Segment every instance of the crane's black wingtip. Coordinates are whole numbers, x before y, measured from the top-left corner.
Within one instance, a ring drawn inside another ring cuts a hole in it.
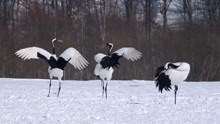
[[[161,92],[162,94],[163,89],[167,91],[170,91],[172,89],[171,84],[171,80],[170,82],[169,76],[165,75],[165,73],[161,73],[158,77],[157,79],[156,77],[155,84],[157,88],[158,86],[158,92]]]

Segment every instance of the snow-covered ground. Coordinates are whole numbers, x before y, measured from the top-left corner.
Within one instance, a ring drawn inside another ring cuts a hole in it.
[[[49,80],[43,79],[8,79],[2,78],[0,81],[0,124],[80,124],[136,124],[220,124],[220,82],[185,82],[180,85],[177,96],[177,104],[174,106],[174,96],[173,92],[163,92],[163,94],[158,93],[153,81],[139,81],[135,80],[131,81],[111,81],[108,88],[108,99],[102,98],[101,95],[101,82],[96,80],[92,81],[63,81],[59,99],[56,97],[58,86],[58,81],[53,79],[51,91],[51,97],[47,97]]]

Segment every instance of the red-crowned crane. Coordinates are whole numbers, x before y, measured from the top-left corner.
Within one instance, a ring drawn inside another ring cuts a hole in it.
[[[40,58],[46,61],[49,65],[48,71],[49,73],[50,80],[48,96],[49,97],[50,95],[51,81],[53,77],[57,77],[59,81],[59,87],[57,96],[58,98],[61,88],[61,80],[63,76],[63,71],[65,67],[68,62],[73,65],[76,69],[82,70],[84,68],[89,64],[85,58],[74,48],[71,47],[67,49],[57,58],[56,54],[55,53],[55,46],[54,42],[57,41],[61,41],[55,38],[52,40],[53,46],[53,54],[52,54],[45,50],[41,48],[37,47],[31,47],[25,48],[18,50],[15,54],[25,60],[32,59],[38,59]]]
[[[156,70],[155,79],[155,83],[157,88],[158,86],[160,92],[162,93],[163,89],[167,91],[170,91],[172,85],[174,85],[175,88],[174,93],[175,98],[174,102],[176,105],[176,96],[178,88],[178,84],[182,82],[187,78],[190,71],[190,65],[188,63],[184,62],[179,62],[173,63],[169,62],[164,65],[166,66],[161,66]]]
[[[102,97],[105,93],[106,99],[107,97],[107,87],[110,80],[111,80],[114,69],[114,67],[118,68],[119,63],[119,59],[123,57],[129,60],[133,60],[132,61],[140,59],[142,55],[143,54],[134,48],[130,47],[124,47],[120,49],[119,49],[111,54],[112,53],[110,53],[113,48],[113,43],[107,43],[108,48],[109,46],[108,54],[109,55],[107,55],[100,53],[96,54],[94,57],[94,58],[97,63],[94,72],[95,75],[101,79],[102,93]],[[104,81],[106,80],[107,82]]]

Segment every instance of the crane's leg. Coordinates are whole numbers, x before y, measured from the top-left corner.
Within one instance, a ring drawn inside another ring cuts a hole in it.
[[[107,80],[105,88],[106,100],[107,98],[107,92],[108,80]]]
[[[104,80],[101,79],[102,92],[102,98],[104,95]]]
[[[63,69],[63,80],[65,80],[65,71]]]
[[[59,95],[61,88],[61,80],[59,80],[59,87],[57,97],[59,97]]]
[[[51,79],[50,77],[49,89],[48,96],[47,97],[51,96],[50,95],[51,83]]]
[[[178,88],[178,87],[179,86],[175,85],[175,91],[174,89],[175,98],[175,102],[174,102],[176,105],[176,96]]]

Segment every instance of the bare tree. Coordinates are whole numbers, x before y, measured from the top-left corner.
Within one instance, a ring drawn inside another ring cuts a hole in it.
[[[3,0],[3,5],[2,3],[3,7],[3,17],[2,21],[3,25],[5,25],[7,28],[8,24],[8,19],[9,21],[8,16],[8,7],[7,9],[8,5],[7,0]]]
[[[115,7],[114,9],[115,5],[115,2],[117,2],[117,0],[97,0],[93,2],[97,18],[98,18],[100,33],[100,35],[102,42],[105,42],[106,38],[106,34],[107,28],[106,24],[107,16],[110,16],[111,13],[114,13]]]
[[[183,9],[184,19],[187,24],[187,21],[190,26],[192,23],[192,17],[193,13],[192,6],[192,0],[183,0]],[[187,14],[187,18],[186,16]],[[188,18],[188,22],[187,20]]]
[[[184,27],[191,28],[191,26],[193,22],[193,17],[194,9],[195,9],[194,7],[195,1],[189,0],[180,0],[182,1],[176,0],[174,3],[178,11],[178,13],[182,15],[181,18],[183,18],[184,22],[182,23],[184,23]]]
[[[142,0],[141,3],[144,9],[144,14],[145,28],[147,38],[150,42],[151,38],[152,25],[153,19],[153,1],[151,0]]]
[[[133,0],[124,0],[125,9],[126,15],[126,19],[128,24],[130,24],[131,18],[132,18],[133,8]]]
[[[200,0],[198,7],[201,12],[203,13],[205,21],[206,20],[212,29],[213,28],[216,26],[216,25],[218,14],[219,16],[218,12],[220,1],[218,0]]]
[[[159,0],[160,10],[161,15],[162,13],[163,19],[163,32],[165,32],[167,28],[167,13],[169,8],[172,1],[173,0]]]

